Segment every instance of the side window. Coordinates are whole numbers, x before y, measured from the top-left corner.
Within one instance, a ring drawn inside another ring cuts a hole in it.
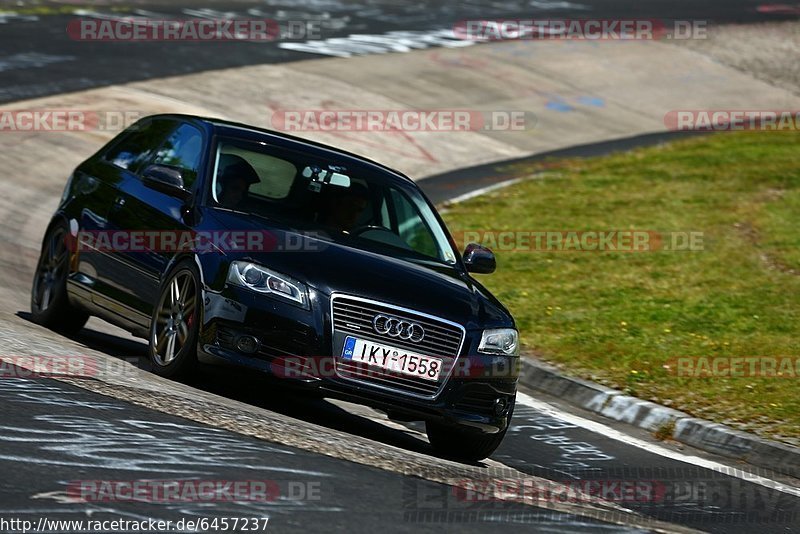
[[[382,196],[380,210],[380,226],[390,230],[392,229],[392,221],[391,221],[387,202],[386,198]]]
[[[158,150],[154,163],[179,168],[182,172],[185,188],[190,190],[193,186],[200,166],[203,146],[203,140],[202,133],[196,127],[186,124],[182,124],[168,137]]]
[[[222,192],[223,186],[221,178],[227,174],[236,173],[248,176],[247,181],[250,193],[273,200],[281,200],[288,196],[297,174],[297,169],[293,163],[279,157],[246,149],[230,144],[223,144],[218,148],[218,160],[213,192],[215,200],[219,198]]]
[[[406,197],[406,196],[396,189],[392,188],[390,191],[390,198],[397,225],[397,231],[400,237],[414,250],[423,254],[434,257],[438,257],[438,251],[437,246],[428,228],[420,217],[418,212]]]
[[[175,124],[169,122],[157,120],[135,125],[119,142],[113,144],[103,157],[107,161],[119,167],[135,173],[139,171],[141,167],[151,159],[156,150],[163,142]]]

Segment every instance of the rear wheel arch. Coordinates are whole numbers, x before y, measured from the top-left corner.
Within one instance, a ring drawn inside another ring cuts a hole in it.
[[[68,278],[71,271],[72,255],[67,239],[72,233],[69,223],[65,217],[55,216],[49,224],[43,238],[31,288],[30,305],[33,322],[70,336],[78,332],[86,324],[90,314],[72,303],[68,291]],[[56,234],[63,231],[63,251],[50,247],[55,241]],[[56,262],[55,258],[63,255],[64,259]],[[61,261],[65,262],[59,268]]]

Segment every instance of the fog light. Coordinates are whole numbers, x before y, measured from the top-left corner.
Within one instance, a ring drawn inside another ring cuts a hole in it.
[[[259,346],[259,341],[255,337],[247,335],[238,337],[236,344],[238,350],[244,353],[250,354],[254,353],[258,350]]]
[[[494,409],[495,415],[500,416],[505,414],[507,410],[508,404],[505,398],[497,398],[494,403]]]

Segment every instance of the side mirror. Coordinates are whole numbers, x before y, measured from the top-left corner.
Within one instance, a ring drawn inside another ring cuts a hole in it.
[[[161,165],[150,165],[143,172],[142,177],[144,185],[152,189],[185,201],[191,197],[192,193],[184,188],[184,183],[181,171],[173,167]]]
[[[463,256],[463,260],[468,271],[473,273],[486,274],[493,273],[496,269],[496,260],[495,256],[491,250],[476,243],[471,243],[466,246]]]

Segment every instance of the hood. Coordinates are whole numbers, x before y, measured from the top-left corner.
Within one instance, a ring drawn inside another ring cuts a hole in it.
[[[299,232],[279,227],[259,218],[221,210],[214,210],[213,215],[219,227],[230,230],[266,231],[268,241],[276,245],[274,250],[256,251],[226,252],[230,261],[249,260],[299,280],[327,297],[336,292],[366,298],[415,310],[458,322],[468,328],[487,328],[513,325],[513,320],[505,308],[480,284],[454,266],[413,262],[316,237],[310,232]]]

